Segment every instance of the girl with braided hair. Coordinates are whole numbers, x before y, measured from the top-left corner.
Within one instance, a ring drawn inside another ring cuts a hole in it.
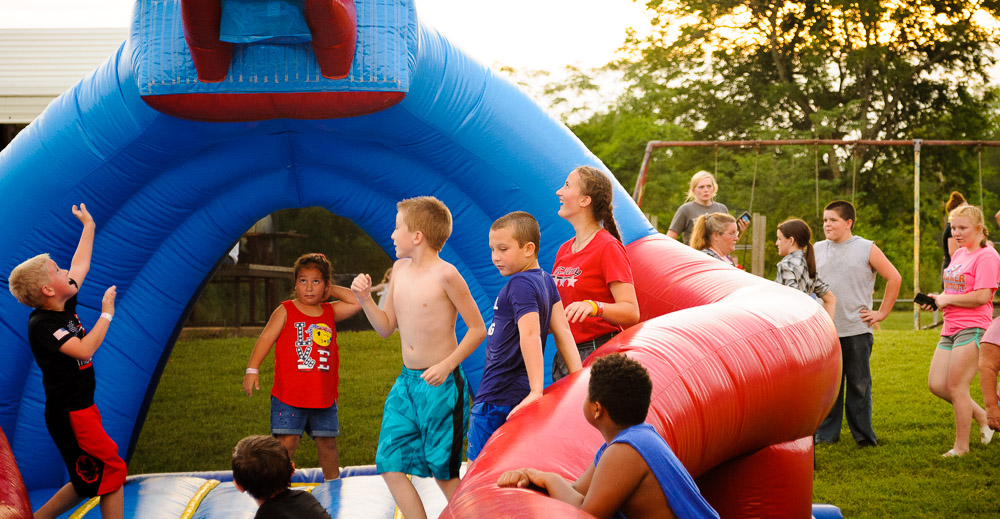
[[[639,322],[639,313],[629,260],[613,215],[613,193],[612,182],[604,172],[590,166],[580,166],[569,174],[565,183],[556,193],[561,203],[558,214],[572,225],[576,234],[558,249],[552,275],[563,303],[568,321],[582,360],[625,328]],[[553,363],[552,379],[557,380],[569,373],[561,356],[557,355]]]

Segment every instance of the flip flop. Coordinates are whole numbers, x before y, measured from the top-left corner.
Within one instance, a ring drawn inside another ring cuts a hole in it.
[[[992,439],[995,432],[989,425],[981,426],[981,443],[985,445],[991,443]]]
[[[964,455],[966,453],[957,453],[953,448],[942,455],[942,457],[949,458],[956,457],[960,457]]]

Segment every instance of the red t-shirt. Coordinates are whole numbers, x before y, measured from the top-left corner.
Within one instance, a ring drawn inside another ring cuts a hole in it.
[[[602,228],[582,250],[573,253],[571,248],[575,238],[568,240],[558,250],[552,274],[564,307],[571,303],[588,299],[602,302],[606,304],[615,302],[608,284],[614,282],[633,283],[630,263],[624,246],[608,232]],[[612,332],[621,331],[621,327],[612,324],[599,317],[588,317],[583,322],[570,324],[574,340],[578,343],[594,339]]]
[[[286,311],[285,324],[276,342],[275,351],[275,375],[271,394],[285,404],[305,408],[327,408],[333,405],[338,396],[339,372],[339,352],[336,340],[335,317],[332,304],[322,303],[323,314],[315,317],[302,313],[291,300],[282,303]]]

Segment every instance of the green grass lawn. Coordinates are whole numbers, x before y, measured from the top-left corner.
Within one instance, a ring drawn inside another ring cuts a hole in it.
[[[247,434],[269,434],[270,387],[273,381],[273,350],[261,367],[261,392],[248,397],[242,392],[242,381],[255,337],[191,339],[178,341],[165,368],[129,467],[130,474],[229,469],[232,446]],[[402,365],[398,335],[383,339],[373,332],[342,332],[337,334],[341,355],[339,395],[339,414],[341,429],[338,445],[341,466],[373,464],[384,400]],[[298,467],[316,467],[318,462],[314,443],[305,436],[296,454],[295,462]]]
[[[952,446],[954,422],[950,405],[931,395],[926,386],[927,371],[939,330],[912,331],[912,312],[900,311],[891,316],[876,335],[872,360],[875,404],[874,424],[881,446],[862,450],[856,447],[845,424],[841,443],[817,447],[814,481],[814,503],[831,503],[841,508],[846,518],[877,517],[1000,517],[997,477],[1000,473],[1000,437],[987,447],[978,442],[978,427],[973,428],[972,452],[962,458],[946,459],[939,456]],[[186,339],[178,342],[166,367],[129,467],[130,474],[227,469],[232,445],[248,434],[268,434],[271,356],[261,369],[264,392],[249,398],[241,392],[243,373],[255,338]],[[373,332],[344,332],[337,335],[341,350],[340,418],[341,423],[340,454],[343,466],[373,464],[383,401],[401,365],[398,336],[383,340]],[[318,466],[314,444],[305,438],[296,455],[297,467]],[[973,381],[973,397],[981,403],[977,379]]]

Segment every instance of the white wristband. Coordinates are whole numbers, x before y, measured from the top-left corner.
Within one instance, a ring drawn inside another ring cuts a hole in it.
[[[246,374],[258,374],[259,372],[259,370],[254,368],[249,368],[249,366],[246,370]]]
[[[100,316],[100,318],[104,318],[108,320],[110,323],[112,320],[112,314],[107,312],[103,312]]]

